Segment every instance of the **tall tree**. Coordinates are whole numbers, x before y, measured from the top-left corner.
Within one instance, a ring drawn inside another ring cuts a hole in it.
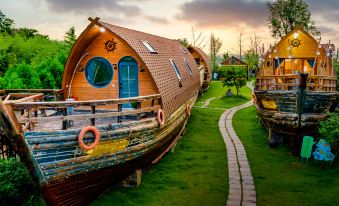
[[[223,53],[223,61],[226,61],[229,57],[229,53],[228,52],[224,52],[226,53]]]
[[[248,74],[249,72],[248,71],[251,71],[256,68],[259,62],[259,56],[257,52],[252,49],[249,50],[245,52],[245,56],[244,60],[247,65],[248,63],[247,73]],[[248,79],[248,75],[247,74],[247,79]]]
[[[75,29],[73,25],[66,33],[64,37],[64,40],[67,45],[71,48],[76,41],[77,37],[75,34]]]
[[[219,38],[215,37],[213,33],[211,33],[210,42],[210,50],[211,62],[213,70],[217,70],[218,69],[217,60],[217,55],[219,52],[221,48],[222,44],[222,40]]]
[[[262,40],[262,37],[258,35],[255,32],[254,35],[250,37],[250,50],[256,51],[255,52],[257,55],[260,49],[260,45]]]
[[[1,11],[0,9],[0,33],[13,34],[14,21],[11,19],[10,19],[4,15]]]
[[[268,22],[272,37],[277,38],[281,38],[291,32],[294,28],[299,27],[303,28],[306,31],[310,33],[315,36],[320,35],[320,32],[316,29],[315,22],[311,18],[311,14],[308,9],[308,5],[302,0],[278,0],[272,3],[268,2],[267,7],[270,13],[268,20]]]

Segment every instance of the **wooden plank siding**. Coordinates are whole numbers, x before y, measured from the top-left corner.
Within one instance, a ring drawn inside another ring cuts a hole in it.
[[[75,74],[74,78],[71,85],[71,91],[70,96],[75,98],[80,101],[85,100],[90,100],[97,99],[95,100],[106,99],[115,99],[119,98],[119,81],[118,76],[119,68],[118,64],[121,59],[126,56],[131,56],[136,60],[138,64],[138,68],[142,67],[146,68],[144,72],[138,72],[138,80],[139,96],[145,96],[159,93],[158,90],[148,70],[145,66],[143,62],[133,49],[127,44],[117,36],[113,34],[106,31],[100,35],[93,41],[89,45],[83,54],[88,53],[82,60],[79,65],[80,71],[78,70]],[[107,59],[112,64],[116,64],[117,68],[114,71],[113,78],[110,84],[103,88],[98,88],[94,87],[88,83],[86,79],[84,70],[88,61],[94,57],[103,57]],[[104,45],[105,41],[112,40],[117,43],[116,48],[113,52],[107,52]],[[141,108],[149,107],[151,103],[147,102],[148,103],[142,103]]]

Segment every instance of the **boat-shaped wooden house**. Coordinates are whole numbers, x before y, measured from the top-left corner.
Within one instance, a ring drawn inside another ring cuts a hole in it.
[[[256,86],[254,92],[254,101],[258,114],[269,130],[271,145],[277,143],[282,136],[290,137],[289,142],[294,152],[299,149],[302,136],[307,135],[315,135],[319,122],[325,119],[328,112],[335,108],[335,101],[338,94],[336,91],[336,76],[332,62],[333,48],[329,47],[326,49],[314,38],[300,28],[297,28],[283,38],[264,55],[256,80]]]
[[[206,91],[207,90],[212,79],[212,73],[211,64],[209,59],[205,52],[201,49],[197,47],[191,45],[187,47],[189,48],[188,49],[193,56],[198,66],[201,73],[200,77],[201,77],[200,81],[201,85],[201,89],[202,91]]]
[[[2,100],[0,100],[1,116],[0,121],[5,133],[21,158],[30,168],[43,190],[45,199],[49,205],[83,205],[95,197],[109,185],[125,178],[133,172],[159,160],[175,143],[181,135],[200,88],[199,70],[191,53],[177,41],[112,25],[90,17],[90,23],[80,36],[71,51],[65,66],[61,90],[28,90],[24,94],[23,90],[2,90]]]

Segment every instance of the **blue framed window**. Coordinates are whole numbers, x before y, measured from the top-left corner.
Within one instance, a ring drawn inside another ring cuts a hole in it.
[[[181,81],[182,78],[178,69],[178,68],[173,60],[174,59],[169,59],[170,62],[177,76],[179,81]]]
[[[192,71],[189,64],[185,58],[184,57],[184,61],[185,63],[187,68],[188,68],[190,75],[191,77],[192,75]]]
[[[100,88],[106,87],[112,80],[113,78],[113,69],[111,63],[106,59],[102,57],[94,57],[88,61],[85,68],[85,76],[88,83],[95,87]]]

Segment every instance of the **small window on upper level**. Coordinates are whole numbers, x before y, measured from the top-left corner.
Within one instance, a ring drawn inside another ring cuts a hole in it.
[[[187,53],[184,48],[180,47],[181,51],[185,54]]]
[[[147,41],[142,41],[143,45],[152,53],[157,53],[156,49]]]
[[[192,75],[192,71],[189,64],[185,58],[184,57],[184,61],[189,71],[190,75],[191,77]]]
[[[178,68],[173,60],[174,59],[169,59],[170,62],[180,82],[182,78],[178,69]]]

